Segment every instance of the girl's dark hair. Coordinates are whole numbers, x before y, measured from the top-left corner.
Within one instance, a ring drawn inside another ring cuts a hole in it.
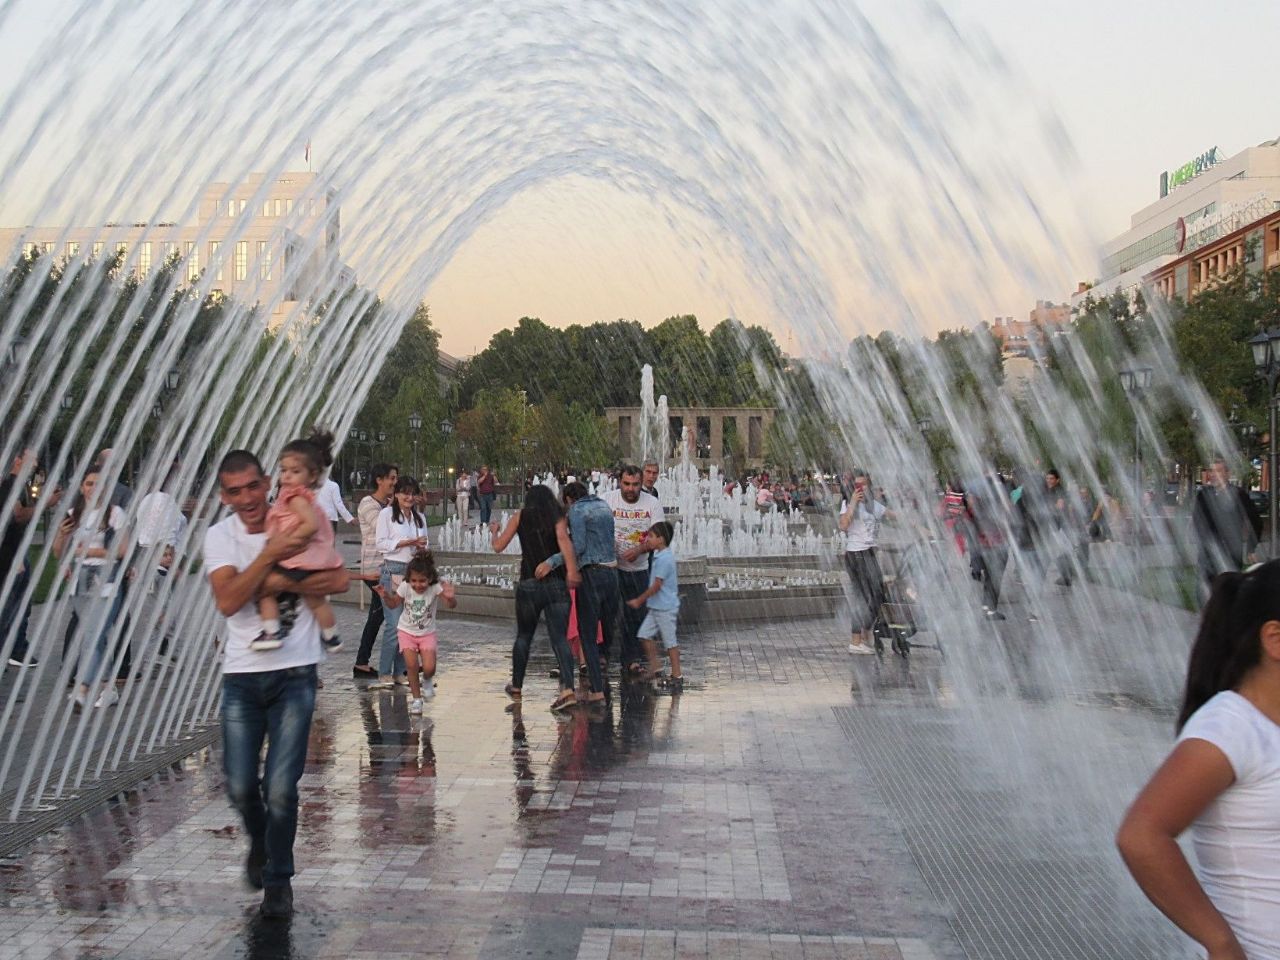
[[[562,495],[565,500],[577,501],[588,495],[588,491],[586,485],[580,481],[574,481],[565,485]]]
[[[307,437],[290,441],[281,451],[281,455],[295,455],[303,457],[312,471],[322,478],[334,461],[332,450],[334,439],[332,434],[316,426]]]
[[[427,578],[429,584],[434,584],[438,582],[439,578],[433,553],[428,550],[416,552],[406,566],[406,578],[415,573],[423,575]]]
[[[83,481],[90,476],[101,477],[102,472],[97,466],[89,468],[82,478],[81,483],[77,485],[76,494],[68,513],[77,528],[80,523],[87,505],[82,489]],[[104,532],[108,530],[112,505],[108,499],[102,510],[100,530]]]
[[[392,511],[393,520],[398,523],[405,522],[407,518],[402,514],[399,503],[394,494],[411,493],[416,496],[421,494],[421,489],[417,480],[409,476],[400,476],[397,481],[390,507]],[[410,516],[415,524],[425,527],[426,523],[424,516],[420,513],[415,504],[410,511]]]
[[[529,529],[545,531],[553,533],[556,523],[563,517],[563,512],[550,489],[540,484],[534,484],[526,493],[520,515],[520,525],[529,524]]]
[[[1266,622],[1280,619],[1280,560],[1268,562],[1247,573],[1230,572],[1221,574],[1214,579],[1209,600],[1203,612],[1199,629],[1190,654],[1185,692],[1177,723],[1178,732],[1197,710],[1216,694],[1237,687],[1248,672],[1261,661],[1260,630]]]
[[[650,532],[662,538],[665,544],[670,545],[674,535],[674,529],[672,523],[665,521],[661,521],[651,525]]]

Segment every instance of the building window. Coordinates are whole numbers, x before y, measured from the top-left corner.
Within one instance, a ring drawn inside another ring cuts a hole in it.
[[[711,417],[695,417],[695,439],[696,449],[695,454],[698,458],[707,459],[711,457]]]
[[[199,265],[198,248],[195,242],[188,240],[185,244],[185,254],[187,267],[186,272],[187,278],[189,282],[194,282],[198,280],[200,273]]]
[[[104,243],[100,241],[92,243],[92,254],[93,258],[98,259],[102,256],[104,248]]]
[[[220,200],[215,200],[215,206],[214,217],[220,217],[223,213],[223,202]]]
[[[243,214],[247,208],[247,200],[242,198],[238,202],[238,213]]]
[[[262,213],[263,217],[272,217],[272,201],[268,199],[263,202]]]
[[[284,201],[285,207],[284,207],[286,215],[290,214],[292,209],[292,199],[287,197]]]
[[[221,283],[224,279],[224,274],[223,263],[219,256],[220,250],[220,241],[211,241],[209,244],[209,255],[208,260],[210,268],[215,268],[215,280]]]
[[[248,250],[248,241],[237,241],[235,247],[233,280],[238,281],[243,281],[247,279]]]
[[[27,242],[23,244],[23,257],[27,259],[32,259],[37,255],[38,247],[36,243],[32,242]]]
[[[284,207],[284,201],[280,198],[275,198],[274,203],[274,208],[275,216],[280,217],[285,212]]]
[[[748,420],[748,457],[752,459],[759,459],[763,457],[763,418],[759,416],[751,416]]]
[[[272,280],[272,259],[270,249],[267,241],[258,241],[258,255],[260,279],[267,281]]]
[[[145,275],[150,272],[152,264],[152,241],[143,241],[140,245],[138,268],[140,275]]]
[[[44,254],[53,254],[55,246],[54,242],[50,241],[48,242],[43,242],[41,246]]]
[[[629,416],[619,416],[618,421],[618,443],[619,449],[623,457],[630,457],[632,453],[632,418]]]
[[[79,254],[79,243],[75,241],[68,241],[66,245],[66,254],[68,258],[76,258]]]

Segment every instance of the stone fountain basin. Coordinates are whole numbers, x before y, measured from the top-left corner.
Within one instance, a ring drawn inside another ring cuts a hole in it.
[[[809,565],[795,565],[796,557],[712,558],[691,557],[678,560],[681,603],[680,623],[688,624],[783,620],[832,616],[844,591],[840,582],[802,586],[708,589],[708,584],[718,584],[720,575],[749,575],[756,579],[767,579],[771,574],[820,577],[824,572],[815,557]],[[514,588],[496,584],[457,582],[457,606],[453,611],[441,610],[441,616],[483,617],[499,620],[514,620]],[[518,573],[518,561],[501,556],[437,551],[437,566],[450,572],[472,571],[475,576],[506,576],[514,586]]]

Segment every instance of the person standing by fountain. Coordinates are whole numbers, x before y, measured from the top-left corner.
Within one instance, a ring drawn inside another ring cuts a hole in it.
[[[659,466],[656,460],[646,459],[642,465],[642,479],[641,492],[658,499],[658,492],[656,488],[656,483],[660,474]]]
[[[398,479],[398,466],[382,463],[373,466],[374,489],[360,501],[356,509],[361,531],[361,576],[370,592],[370,605],[353,668],[353,677],[357,679],[373,679],[378,675],[369,664],[373,646],[384,621],[384,611],[378,589],[381,554],[376,547],[376,528],[379,514],[389,503]]]
[[[1205,949],[1210,960],[1275,960],[1280,957],[1280,562],[1272,561],[1246,573],[1228,572],[1216,576],[1190,656],[1176,746],[1135,799],[1116,834],[1118,850],[1141,889],[1164,914]],[[1189,827],[1199,870],[1194,873],[1176,840]]]
[[[599,497],[589,493],[581,481],[573,481],[565,486],[563,497],[568,507],[567,522],[582,582],[577,589],[576,599],[579,635],[587,663],[590,688],[588,703],[605,701],[606,696],[606,679],[597,645],[592,641],[602,629],[605,651],[611,646],[619,610],[619,590],[613,512]],[[535,578],[544,579],[566,562],[559,552],[549,557],[535,569]],[[638,487],[638,470],[634,476]]]
[[[848,499],[842,503],[837,526],[846,538],[844,561],[852,586],[852,639],[848,648],[850,653],[864,655],[874,653],[871,643],[872,632],[884,598],[883,575],[876,556],[879,526],[889,513],[884,504],[875,500],[869,477],[865,471],[854,471]]]
[[[1257,549],[1262,523],[1247,494],[1239,487],[1230,483],[1228,465],[1222,457],[1216,457],[1210,470],[1210,483],[1197,490],[1192,513],[1193,526],[1199,540],[1197,556],[1198,567],[1205,584],[1220,572],[1239,571],[1247,560],[1252,561]]]
[[[642,653],[638,638],[639,627],[644,618],[643,610],[631,606],[630,601],[647,591],[649,576],[649,554],[653,548],[647,534],[654,524],[665,521],[664,509],[657,498],[642,491],[642,472],[638,467],[629,464],[622,467],[618,488],[607,493],[602,498],[613,514],[620,598],[623,603],[621,665],[626,674],[637,675],[643,672]]]
[[[416,498],[422,494],[418,483],[413,477],[400,477],[396,482],[391,503],[379,513],[376,524],[375,545],[382,557],[379,586],[380,596],[384,600],[395,593],[404,577],[408,563],[418,551],[429,549],[425,516],[416,507]],[[397,630],[400,613],[400,607],[389,607],[384,605],[383,635],[380,656],[378,688],[391,688],[404,673],[404,658],[399,649]]]
[[[27,526],[36,515],[35,506],[29,502],[26,480],[31,475],[36,463],[33,451],[24,449],[14,460],[10,472],[0,483],[0,510],[12,494],[15,487],[20,487],[12,512],[0,522],[0,585],[15,565],[19,568],[11,590],[0,614],[0,636],[8,643],[7,633],[14,632],[13,643],[8,654],[8,665],[16,667],[35,667],[38,663],[37,659],[28,657],[28,626],[32,603],[22,604],[23,595],[30,581],[30,565],[26,556],[19,556],[19,547]],[[49,501],[49,507],[56,505],[62,494],[56,491]]]
[[[482,526],[486,526],[490,523],[492,509],[495,497],[497,478],[487,465],[482,465],[476,479],[476,491],[479,498],[480,522]]]
[[[288,918],[293,912],[291,881],[294,871],[293,849],[298,817],[298,782],[303,772],[317,686],[317,663],[322,654],[319,627],[309,607],[295,600],[296,618],[280,649],[254,653],[249,646],[264,628],[255,602],[262,591],[305,597],[318,597],[345,592],[349,579],[345,568],[317,572],[298,582],[275,570],[278,563],[306,550],[307,538],[295,532],[266,535],[269,482],[256,456],[245,449],[228,452],[217,468],[221,502],[233,513],[207,530],[204,546],[204,564],[218,612],[227,619],[223,658],[223,746],[228,795],[241,816],[250,839],[245,876],[251,887],[265,891],[260,912],[268,918]],[[264,767],[260,770],[262,747],[271,732]]]
[[[580,577],[566,519],[551,490],[544,485],[535,485],[526,493],[523,505],[508,521],[506,528],[500,531],[497,521],[491,521],[492,546],[496,553],[502,553],[518,534],[521,548],[520,577],[515,590],[516,636],[512,652],[512,679],[504,691],[514,700],[520,700],[533,638],[539,619],[545,615],[550,643],[558,665],[560,692],[550,708],[559,711],[575,704],[573,658],[566,638],[570,605],[569,587],[580,585]],[[564,564],[540,579],[535,575],[539,566],[558,551]]]
[[[61,560],[69,548],[76,560],[71,573],[73,608],[84,637],[78,672],[78,686],[72,697],[74,704],[81,709],[88,704],[98,683],[102,680],[102,689],[94,707],[109,707],[119,702],[119,695],[105,674],[108,659],[107,642],[119,610],[121,586],[125,572],[121,563],[127,543],[124,533],[125,511],[109,502],[109,493],[98,489],[99,469],[93,466],[81,482],[77,497],[58,528],[52,547],[55,556]]]
[[[469,471],[464,468],[460,471],[455,484],[455,507],[461,530],[465,531],[467,527],[472,483]]]

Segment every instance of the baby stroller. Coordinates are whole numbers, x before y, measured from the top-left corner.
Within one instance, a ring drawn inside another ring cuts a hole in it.
[[[883,599],[873,629],[874,648],[877,654],[883,653],[886,639],[894,653],[903,658],[908,658],[913,648],[922,647],[935,649],[945,657],[939,640],[927,644],[913,639],[922,631],[927,631],[927,624],[917,587],[917,578],[920,574],[919,546],[912,544],[904,547],[884,549],[878,555],[884,572],[883,583]]]

